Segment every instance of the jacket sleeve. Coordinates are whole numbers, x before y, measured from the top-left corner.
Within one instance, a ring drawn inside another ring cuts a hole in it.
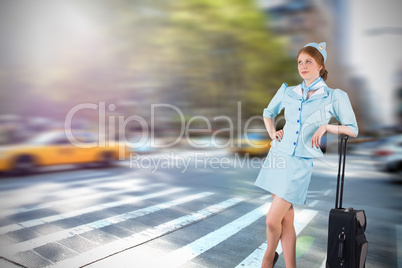
[[[284,108],[283,104],[283,100],[285,92],[285,91],[288,86],[286,83],[283,83],[272,99],[267,107],[267,108],[264,109],[263,114],[264,117],[273,118],[277,116],[282,110]]]
[[[347,93],[339,89],[335,89],[334,92],[333,100],[332,104],[333,114],[336,118],[341,124],[349,127],[356,135],[357,137],[358,133],[358,127],[355,115],[351,104]]]

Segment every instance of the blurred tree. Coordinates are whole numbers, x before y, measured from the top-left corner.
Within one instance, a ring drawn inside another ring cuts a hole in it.
[[[172,71],[177,73],[171,77],[183,79],[186,89],[190,91],[191,105],[203,107],[223,107],[223,112],[227,112],[224,108],[234,109],[237,105],[237,101],[241,101],[243,105],[243,116],[247,118],[252,115],[261,114],[261,108],[267,105],[272,95],[285,79],[289,83],[293,83],[292,78],[295,71],[294,59],[290,59],[284,52],[283,45],[266,27],[267,17],[255,5],[255,1],[249,0],[222,0],[218,1],[210,0],[177,0],[171,2],[168,11],[167,23],[159,37],[162,51],[171,56],[170,62],[180,66]],[[170,54],[166,53],[169,49]]]

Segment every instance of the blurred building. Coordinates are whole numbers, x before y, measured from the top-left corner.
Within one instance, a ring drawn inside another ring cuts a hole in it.
[[[296,56],[299,50],[306,44],[312,42],[327,42],[328,59],[325,64],[329,73],[327,83],[330,88],[339,88],[347,92],[353,105],[360,128],[360,133],[364,133],[370,125],[370,117],[362,110],[367,108],[367,103],[363,104],[363,100],[360,96],[365,85],[363,81],[352,74],[348,60],[348,55],[349,37],[348,31],[349,17],[348,2],[344,0],[277,0],[273,1],[267,0],[260,0],[260,6],[267,12],[269,19],[268,25],[274,32],[283,39],[287,45],[287,50],[289,54]]]
[[[395,87],[396,85],[395,96],[396,104],[395,106],[397,121],[398,128],[399,132],[402,132],[402,63],[401,61],[399,68],[400,69],[396,72],[395,79]]]
[[[396,0],[370,1],[358,0],[348,1],[350,15],[348,16],[350,21],[348,30],[350,43],[348,57],[350,62],[354,67],[352,71],[365,80],[366,86],[361,96],[365,98],[363,102],[369,104],[369,107],[364,107],[365,113],[369,115],[372,123],[371,128],[375,133],[382,134],[395,133],[398,129],[401,122],[398,113],[398,91],[401,86],[400,79],[402,56],[402,50],[399,48],[402,41],[402,22],[400,19],[400,10],[402,10],[402,1]]]

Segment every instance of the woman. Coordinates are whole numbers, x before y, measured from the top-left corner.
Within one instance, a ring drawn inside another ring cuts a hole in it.
[[[313,166],[313,158],[323,156],[319,146],[323,135],[327,131],[336,134],[345,134],[355,138],[359,134],[355,116],[347,94],[342,90],[329,88],[325,83],[328,73],[325,69],[325,62],[327,57],[326,48],[326,43],[309,43],[299,51],[297,57],[298,71],[303,80],[302,84],[290,87],[284,82],[263,113],[265,125],[271,139],[271,148],[255,183],[259,187],[272,193],[273,200],[266,218],[267,249],[264,256],[262,264],[263,268],[274,267],[279,255],[275,251],[280,239],[287,268],[296,267],[296,235],[294,227],[294,204],[305,204]],[[272,119],[279,114],[284,108],[286,123],[283,130],[276,130]],[[343,125],[329,125],[328,123],[333,116]]]

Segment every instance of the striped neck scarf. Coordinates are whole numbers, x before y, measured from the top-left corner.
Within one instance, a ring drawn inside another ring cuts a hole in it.
[[[303,99],[306,100],[307,98],[307,94],[309,90],[315,90],[320,88],[326,85],[324,81],[321,76],[315,80],[311,85],[307,87],[304,80],[301,85],[301,86],[303,90]]]

